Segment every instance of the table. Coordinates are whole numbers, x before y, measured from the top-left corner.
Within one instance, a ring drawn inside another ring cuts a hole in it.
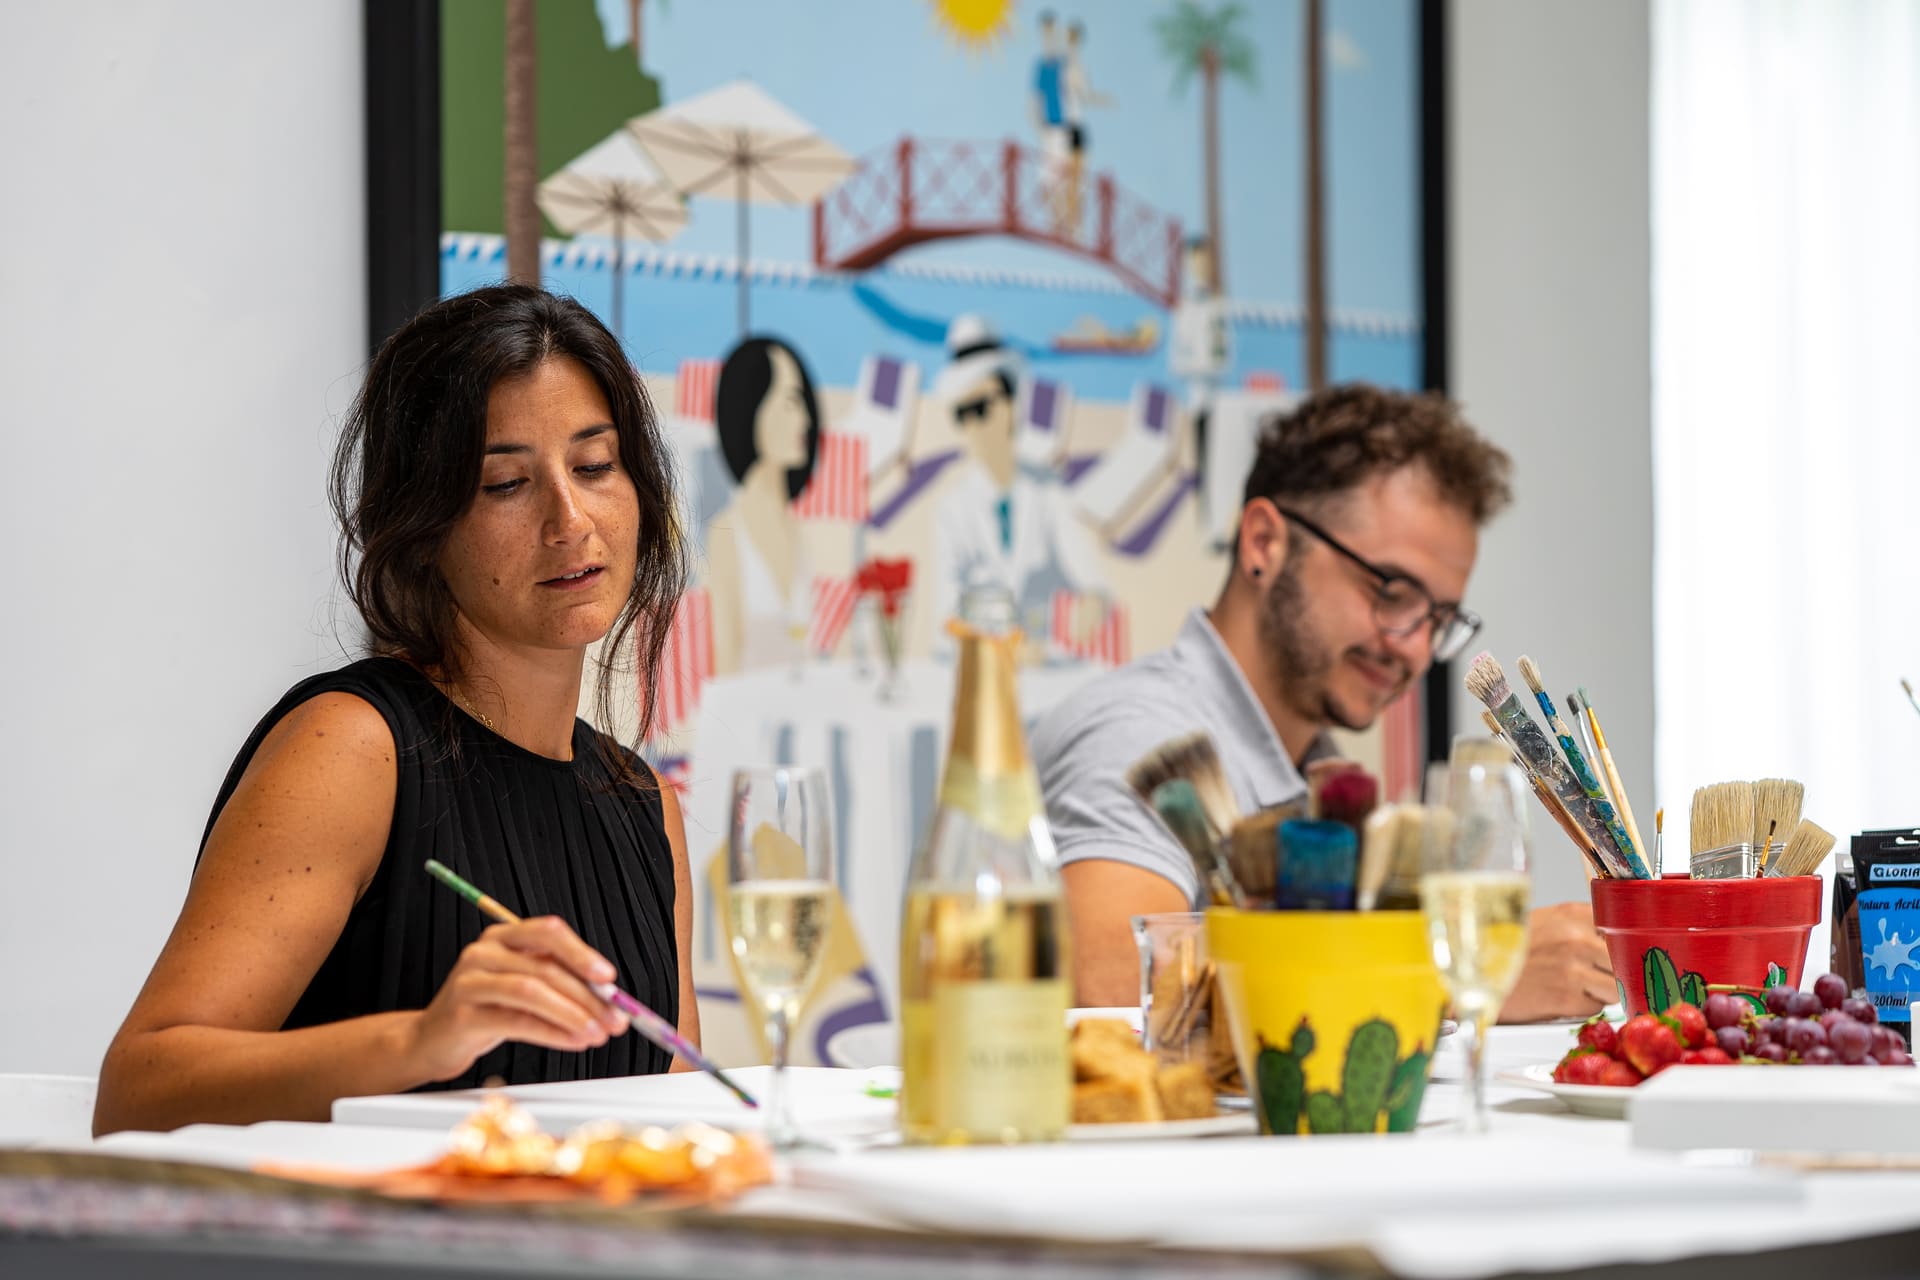
[[[878,1151],[795,1161],[788,1184],[755,1192],[721,1211],[571,1218],[369,1205],[222,1183],[220,1170],[201,1168],[203,1188],[140,1184],[138,1160],[98,1161],[115,1148],[145,1160],[172,1153],[218,1164],[221,1151],[267,1150],[288,1159],[294,1140],[396,1159],[420,1134],[344,1126],[293,1126],[109,1140],[76,1157],[49,1183],[34,1153],[0,1155],[0,1275],[254,1274],[270,1263],[281,1280],[365,1266],[378,1274],[418,1276],[454,1268],[526,1275],[873,1277],[1168,1275],[1333,1275],[1365,1270],[1432,1279],[1529,1271],[1600,1274],[1629,1262],[1688,1279],[1802,1272],[1854,1278],[1911,1273],[1920,1247],[1920,1175],[1787,1174],[1630,1150],[1625,1123],[1569,1116],[1550,1098],[1495,1083],[1493,1135],[1479,1142],[1448,1134],[1462,1101],[1458,1048],[1444,1044],[1418,1133],[1411,1138],[1237,1139],[1021,1149],[1012,1160],[1049,1189],[1040,1197],[1006,1180],[1003,1211],[986,1220],[965,1202],[961,1162],[1003,1153]],[[1050,1175],[1099,1163],[1178,1195],[1216,1196],[1201,1211],[1143,1214],[1131,1206],[1102,1206],[1099,1189]],[[1495,1070],[1549,1059],[1571,1040],[1569,1027],[1500,1029],[1490,1049]],[[1595,1169],[1594,1186],[1619,1189],[1621,1169],[1645,1170],[1649,1194],[1627,1206],[1564,1190],[1569,1171]],[[953,1161],[953,1196],[924,1194],[929,1161]],[[1432,1190],[1419,1204],[1407,1204],[1409,1178]],[[1238,1168],[1224,1194],[1207,1179]]]
[[[819,1049],[832,1030],[887,1019],[897,990],[900,917],[908,862],[932,817],[950,724],[954,671],[951,662],[912,659],[903,663],[898,693],[882,700],[877,672],[863,675],[848,661],[815,662],[797,669],[761,669],[712,681],[705,687],[696,724],[690,785],[683,807],[694,885],[693,967],[703,1005],[737,998],[726,952],[726,927],[709,891],[705,868],[727,839],[730,778],[735,769],[750,765],[797,764],[825,769],[836,817],[835,878],[870,964],[875,999],[862,1010],[812,1011],[796,1038],[797,1061],[825,1061]],[[1023,716],[1032,721],[1102,670],[1090,664],[1070,663],[1023,668],[1017,694]],[[721,1045],[716,1050],[724,1061],[744,1060]],[[808,1034],[832,1020],[824,1034]]]

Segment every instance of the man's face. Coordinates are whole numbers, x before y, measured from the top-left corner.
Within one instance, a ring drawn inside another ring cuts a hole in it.
[[[1378,579],[1298,525],[1289,522],[1286,562],[1267,584],[1260,616],[1261,641],[1281,696],[1300,716],[1354,730],[1364,729],[1431,664],[1432,628],[1425,622],[1408,635],[1389,636],[1374,617]],[[1309,518],[1381,571],[1412,577],[1440,604],[1460,602],[1477,555],[1477,530],[1469,514],[1441,499],[1423,470],[1405,468],[1367,482],[1335,505]]]
[[[978,461],[997,470],[1002,462],[1011,462],[1015,424],[1013,400],[998,377],[989,373],[954,400],[952,413],[965,450]]]

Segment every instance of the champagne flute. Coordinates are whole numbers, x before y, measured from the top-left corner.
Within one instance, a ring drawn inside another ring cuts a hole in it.
[[[1421,899],[1433,955],[1468,1040],[1470,1102],[1461,1126],[1466,1133],[1482,1134],[1489,1128],[1484,1094],[1488,1032],[1520,972],[1526,955],[1530,852],[1523,778],[1511,763],[1495,764],[1481,758],[1456,763],[1448,772],[1444,805],[1429,808],[1423,833]]]
[[[747,988],[742,994],[764,1017],[773,1059],[773,1076],[768,1099],[767,1134],[776,1149],[801,1145],[792,1119],[785,1078],[791,1033],[801,1006],[817,975],[832,917],[834,893],[831,883],[832,825],[826,780],[819,770],[789,767],[746,768],[734,773],[728,855],[730,944]]]

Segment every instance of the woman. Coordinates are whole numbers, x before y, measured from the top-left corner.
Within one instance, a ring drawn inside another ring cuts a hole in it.
[[[711,599],[715,673],[723,675],[746,669],[790,664],[800,658],[810,618],[812,581],[802,528],[791,507],[811,480],[819,450],[819,413],[811,382],[797,354],[776,339],[752,338],[738,345],[722,365],[716,395],[716,424],[722,456],[738,487],[731,502],[710,520],[706,549]]]
[[[588,983],[616,980],[698,1042],[688,958],[690,886],[681,820],[672,793],[629,753],[576,718],[586,649],[602,639],[652,672],[684,577],[669,475],[651,407],[612,335],[580,305],[517,285],[446,298],[410,321],[375,355],[335,456],[332,496],[342,524],[342,571],[365,625],[371,657],[297,685],[265,716],[239,753],[216,800],[181,917],[102,1065],[94,1129],[168,1129],[188,1123],[327,1118],[334,1098],[504,1079],[511,1083],[665,1071],[670,1062],[592,993]],[[496,926],[421,871],[436,857],[526,918]],[[604,722],[613,671],[603,664],[598,689]]]

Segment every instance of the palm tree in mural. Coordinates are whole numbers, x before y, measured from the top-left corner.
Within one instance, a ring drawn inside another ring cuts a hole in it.
[[[636,66],[642,65],[644,57],[644,44],[642,36],[642,12],[644,0],[628,0],[629,30],[629,47],[633,50]],[[656,6],[664,11],[667,0],[655,0]]]
[[[1308,391],[1317,391],[1326,384],[1327,352],[1325,265],[1323,121],[1324,98],[1322,76],[1323,67],[1322,0],[1305,0],[1305,32],[1303,45],[1305,92],[1305,274],[1306,378]]]
[[[1204,201],[1207,235],[1211,248],[1211,280],[1207,282],[1218,296],[1224,292],[1224,242],[1222,234],[1219,123],[1219,97],[1222,77],[1234,76],[1251,86],[1258,85],[1254,45],[1242,28],[1246,12],[1236,2],[1210,8],[1190,0],[1179,0],[1174,11],[1155,19],[1154,27],[1163,53],[1175,65],[1174,93],[1181,93],[1197,72],[1202,84],[1204,177]]]
[[[508,280],[539,285],[541,216],[536,201],[538,174],[537,135],[537,73],[534,0],[505,0],[503,191]]]

